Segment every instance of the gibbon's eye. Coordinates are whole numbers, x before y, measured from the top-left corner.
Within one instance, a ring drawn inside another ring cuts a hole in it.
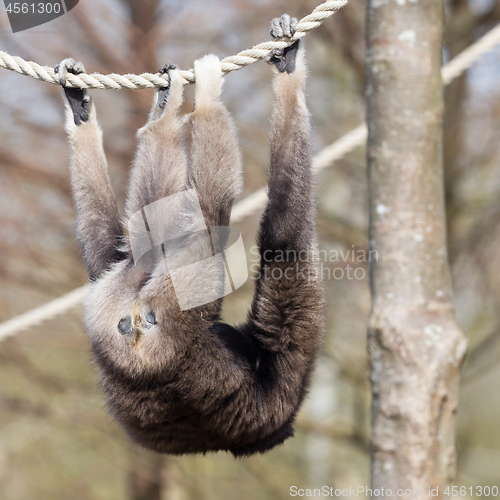
[[[130,317],[126,318],[122,318],[118,324],[118,328],[120,332],[121,333],[125,335],[130,335],[132,332],[132,321]]]
[[[156,319],[155,313],[151,311],[152,312],[148,312],[145,317],[146,319],[146,327],[155,325],[157,324]]]

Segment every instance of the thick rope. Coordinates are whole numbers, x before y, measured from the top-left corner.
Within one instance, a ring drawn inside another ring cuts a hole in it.
[[[21,331],[34,327],[59,316],[73,309],[83,301],[87,293],[88,285],[75,289],[64,295],[45,304],[4,322],[0,326],[0,341],[12,336]]]
[[[286,39],[263,42],[250,49],[242,51],[235,55],[227,57],[221,60],[221,66],[224,74],[240,69],[268,56],[272,50],[285,48],[306,35],[306,33],[321,25],[323,21],[347,4],[347,0],[328,0],[314,9],[311,14],[306,16],[298,22],[294,36]],[[146,73],[140,75],[128,74],[122,75],[114,74],[104,75],[97,73],[91,74],[67,75],[67,86],[72,87],[90,89],[137,89],[167,87],[169,82],[168,74],[162,75]],[[27,61],[17,56],[12,56],[0,50],[0,67],[50,83],[59,85],[59,75],[50,67]],[[185,84],[195,83],[194,69],[180,71]]]
[[[0,341],[12,336],[27,329],[32,328],[66,313],[80,305],[84,298],[87,290],[87,285],[76,289],[61,297],[0,324]],[[499,24],[445,65],[441,71],[444,84],[449,84],[469,68],[484,55],[500,44],[500,24]],[[313,167],[315,171],[319,172],[365,143],[367,138],[367,125],[363,123],[320,151],[313,159]],[[263,188],[256,191],[240,201],[233,207],[231,222],[239,222],[261,210],[265,206],[267,199],[267,190]]]
[[[447,85],[469,68],[484,55],[492,50],[498,45],[500,44],[500,24],[498,24],[484,35],[481,38],[457,55],[442,68],[442,78],[445,85]]]

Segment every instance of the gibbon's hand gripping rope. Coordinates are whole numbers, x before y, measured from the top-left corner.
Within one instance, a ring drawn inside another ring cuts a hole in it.
[[[224,74],[240,69],[268,56],[272,50],[284,48],[291,45],[296,41],[304,37],[306,33],[321,25],[323,21],[347,4],[349,0],[330,0],[321,4],[298,22],[294,36],[286,39],[263,42],[250,49],[244,50],[233,56],[229,56],[221,60],[221,66]],[[68,73],[66,86],[87,89],[137,89],[167,87],[169,82],[168,75],[162,75],[147,73],[139,75],[129,74],[121,75],[115,74],[103,75],[98,73],[74,75]],[[60,85],[58,73],[54,73],[53,68],[26,61],[19,57],[12,56],[0,50],[0,67],[50,83]],[[194,69],[180,71],[186,84],[195,83]]]
[[[47,303],[4,322],[0,324],[0,342],[20,332],[32,328],[66,313],[78,306],[85,298],[88,285],[85,285]],[[455,57],[444,66],[441,72],[444,84],[449,84],[469,68],[484,55],[500,44],[500,23],[477,41]],[[316,172],[319,172],[366,142],[367,136],[367,129],[366,124],[362,123],[320,151],[313,159],[313,166]],[[252,215],[265,206],[267,199],[267,191],[263,188],[257,190],[234,205],[230,222],[239,222],[248,216]]]

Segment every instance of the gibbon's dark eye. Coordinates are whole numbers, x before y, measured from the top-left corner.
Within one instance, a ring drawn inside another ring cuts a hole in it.
[[[118,324],[118,328],[120,332],[121,333],[125,335],[130,335],[132,332],[132,322],[130,317],[126,318],[123,318]]]
[[[152,326],[157,324],[156,319],[155,313],[153,312],[148,312],[145,317],[146,319],[146,326]]]

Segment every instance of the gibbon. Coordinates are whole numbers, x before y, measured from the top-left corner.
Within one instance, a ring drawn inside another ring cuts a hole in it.
[[[65,127],[69,137],[71,182],[76,213],[76,233],[91,280],[90,292],[85,304],[85,323],[109,411],[136,443],[160,453],[179,454],[226,450],[239,457],[269,450],[293,435],[294,418],[305,396],[322,339],[324,295],[319,274],[310,144],[310,122],[304,94],[306,67],[299,41],[284,51],[274,51],[268,61],[273,69],[275,98],[271,129],[271,156],[268,189],[269,201],[262,217],[258,239],[261,261],[252,304],[246,323],[235,327],[220,322],[222,298],[184,311],[180,308],[169,272],[154,262],[149,267],[137,266],[115,202],[94,105],[86,90],[65,88],[65,75],[85,72],[82,64],[66,58],[56,69],[67,98]],[[229,226],[232,204],[242,189],[242,167],[235,126],[220,97],[223,80],[219,59],[211,54],[195,62],[195,110],[183,119],[177,114],[183,98],[183,81],[173,65],[166,65],[160,72],[169,74],[170,84],[157,90],[148,122],[138,133],[139,143],[130,181],[126,206],[127,219],[158,200],[189,190],[195,190],[207,228]],[[292,37],[297,21],[285,15],[272,21],[272,37]],[[183,140],[183,127],[190,128],[188,145]]]

